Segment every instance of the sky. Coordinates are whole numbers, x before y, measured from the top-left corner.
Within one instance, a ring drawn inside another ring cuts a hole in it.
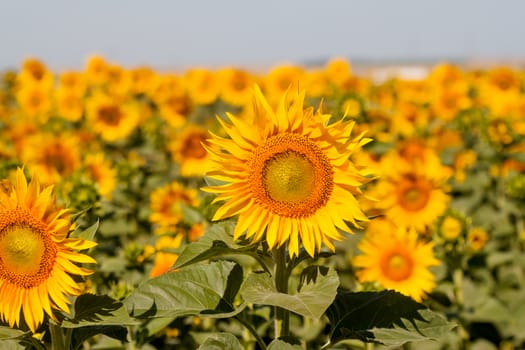
[[[370,0],[366,1],[340,0],[222,0],[218,1],[136,0],[77,1],[65,0],[1,0],[0,5],[0,68],[17,67],[26,57],[38,57],[54,69],[81,69],[90,55],[98,54],[113,62],[129,67],[147,65],[159,69],[181,69],[194,66],[218,67],[228,65],[244,67],[265,67],[285,63],[317,62],[334,57],[346,57],[352,61],[455,60],[464,59],[514,61],[525,58],[525,25],[522,19],[525,9],[525,2],[518,0],[433,0]]]

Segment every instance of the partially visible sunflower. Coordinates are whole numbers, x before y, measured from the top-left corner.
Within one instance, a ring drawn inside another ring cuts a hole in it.
[[[210,156],[203,145],[206,141],[209,135],[206,129],[194,124],[191,124],[184,127],[173,135],[172,140],[169,144],[168,147],[174,161],[180,165],[180,175],[185,177],[192,176],[203,176],[210,168],[212,164]]]
[[[176,261],[179,255],[169,250],[177,249],[181,244],[184,237],[183,235],[178,235],[174,237],[168,236],[162,236],[158,238],[155,244],[155,251],[154,264],[150,272],[150,277],[156,277],[161,275],[169,271]]]
[[[83,163],[87,171],[88,176],[96,183],[99,194],[106,199],[111,199],[111,195],[116,186],[117,176],[117,172],[115,168],[113,168],[111,162],[104,157],[104,153],[100,152],[86,155]]]
[[[378,282],[382,287],[395,290],[420,302],[425,295],[435,287],[435,276],[429,271],[429,267],[439,265],[439,261],[433,255],[433,243],[425,243],[418,241],[416,231],[408,230],[390,225],[383,225],[384,230],[380,232],[367,231],[363,239],[358,246],[362,253],[353,259],[353,264],[360,269],[356,274],[360,282]]]
[[[25,60],[22,64],[22,68],[17,77],[18,86],[22,88],[29,86],[37,85],[41,88],[47,90],[51,88],[53,84],[53,74],[46,66],[43,62],[34,58],[30,58]]]
[[[249,102],[251,98],[251,87],[255,81],[255,77],[247,71],[234,68],[222,68],[217,74],[221,87],[221,91],[220,95],[223,101],[236,106],[242,106]]]
[[[183,206],[197,206],[199,202],[196,189],[186,188],[180,183],[174,181],[152,191],[150,195],[150,205],[151,213],[149,218],[150,222],[156,226],[155,231],[156,234],[172,233],[176,231],[176,225],[184,219]]]
[[[276,110],[272,109],[257,85],[254,90],[254,111],[253,120],[243,120],[230,114],[227,115],[230,122],[219,119],[229,138],[223,138],[213,134],[207,147],[215,164],[214,170],[207,173],[210,177],[226,183],[222,185],[206,187],[205,191],[218,194],[215,202],[225,201],[215,214],[214,221],[238,215],[238,219],[234,234],[235,239],[244,235],[253,241],[265,241],[270,249],[288,244],[289,256],[299,255],[300,241],[309,255],[313,256],[320,251],[323,244],[334,250],[333,240],[339,240],[343,238],[339,230],[353,232],[347,222],[359,227],[359,221],[368,221],[355,196],[361,194],[360,186],[367,181],[368,169],[358,169],[348,158],[370,140],[361,136],[350,137],[354,123],[340,120],[329,124],[330,115],[303,106],[305,93],[287,93],[282,98]]]
[[[47,133],[38,133],[28,138],[27,142],[22,150],[21,159],[27,164],[31,171],[37,172],[42,183],[48,185],[58,183],[62,178],[72,174],[76,170],[80,168],[81,163],[79,139],[73,134],[64,134],[58,135]]]
[[[54,91],[58,115],[66,120],[73,122],[79,121],[83,115],[84,109],[83,99],[82,95],[77,92],[73,89],[63,88],[59,88]]]
[[[75,263],[95,263],[94,259],[77,251],[95,247],[95,242],[69,237],[69,232],[73,226],[67,214],[67,210],[57,208],[55,202],[51,186],[41,189],[39,182],[34,176],[28,185],[22,170],[18,169],[15,175],[15,181],[0,191],[0,299],[0,318],[12,327],[21,325],[21,315],[29,328],[34,333],[42,323],[45,315],[58,322],[53,310],[69,313],[70,296],[80,295],[82,287],[69,275],[85,276],[91,274],[91,270],[76,265]]]

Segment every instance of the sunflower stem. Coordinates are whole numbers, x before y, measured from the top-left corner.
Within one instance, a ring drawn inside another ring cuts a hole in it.
[[[66,350],[64,339],[64,335],[62,331],[62,328],[58,324],[53,321],[50,320],[49,325],[50,334],[51,338],[51,350]]]
[[[275,272],[274,276],[276,288],[278,292],[286,294],[288,293],[288,279],[289,277],[286,259],[286,246],[282,244],[282,246],[272,251],[275,264]],[[275,312],[275,339],[288,336],[289,334],[289,311],[280,307],[276,307]]]

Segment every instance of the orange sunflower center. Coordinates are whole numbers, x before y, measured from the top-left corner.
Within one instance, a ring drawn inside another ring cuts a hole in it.
[[[122,118],[122,114],[118,106],[103,106],[98,110],[98,115],[100,120],[107,125],[114,126],[118,126]]]
[[[206,135],[200,132],[196,132],[189,134],[186,138],[183,143],[182,152],[181,152],[184,158],[201,159],[206,157],[207,153],[206,149],[202,146],[202,142],[206,142]]]
[[[45,224],[40,221],[34,219],[27,211],[18,208],[10,212],[4,213],[4,217],[0,217],[0,280],[4,280],[8,281],[12,284],[24,288],[31,288],[39,285],[47,279],[53,269],[57,253],[57,247],[48,232]]]
[[[307,217],[313,214],[320,208],[324,207],[328,201],[333,189],[333,170],[329,161],[321,149],[305,136],[293,134],[281,134],[271,137],[254,151],[253,157],[249,163],[251,189],[255,200],[276,214],[286,217]]]
[[[409,254],[402,250],[396,250],[382,257],[380,265],[384,276],[391,280],[396,281],[401,281],[406,279],[411,276],[413,269],[413,261]]]
[[[432,188],[431,183],[424,179],[409,179],[403,180],[403,181],[399,186],[397,191],[398,195],[398,203],[405,209],[409,211],[417,211],[423,209],[427,205],[429,201]]]

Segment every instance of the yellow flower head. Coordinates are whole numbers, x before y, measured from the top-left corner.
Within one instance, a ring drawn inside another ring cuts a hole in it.
[[[218,71],[218,76],[221,86],[221,98],[226,102],[233,105],[242,106],[251,100],[251,87],[255,79],[249,72],[243,70],[232,68],[225,68]]]
[[[30,331],[35,332],[44,319],[44,313],[54,320],[59,322],[53,314],[53,309],[69,313],[69,297],[81,294],[81,286],[73,280],[70,274],[85,276],[93,271],[78,266],[73,263],[95,263],[95,259],[76,251],[94,247],[94,242],[68,237],[72,225],[66,211],[56,208],[51,186],[41,189],[38,180],[34,177],[28,185],[22,170],[17,169],[14,184],[6,186],[0,193],[0,300],[0,317],[12,327],[20,325],[21,313]]]
[[[180,165],[180,174],[185,177],[192,176],[203,176],[210,168],[212,163],[209,155],[203,145],[209,135],[207,131],[198,125],[188,125],[173,136],[171,141],[168,147],[172,155],[173,160]]]
[[[81,164],[80,153],[80,141],[76,134],[65,133],[63,134],[38,133],[29,137],[23,149],[21,156],[22,160],[34,171],[39,174],[40,181],[47,185],[54,184],[60,181],[62,178],[72,174],[75,170],[79,169]]]
[[[423,243],[418,241],[415,231],[402,228],[396,228],[392,225],[372,225],[359,245],[362,254],[355,257],[353,262],[356,267],[361,268],[356,274],[360,282],[377,282],[385,288],[394,290],[411,297],[417,301],[421,301],[425,294],[435,287],[435,276],[427,269],[431,266],[439,265],[439,261],[433,256],[433,243]],[[376,232],[371,231],[372,227],[382,227],[384,231]]]
[[[238,215],[238,220],[234,233],[235,240],[244,235],[254,241],[265,241],[270,249],[288,244],[290,257],[298,255],[300,240],[310,256],[314,256],[324,244],[334,250],[333,240],[339,240],[343,238],[338,229],[351,233],[347,221],[358,227],[358,221],[368,221],[354,195],[361,193],[359,186],[366,182],[366,169],[359,169],[349,160],[350,156],[369,140],[359,135],[351,139],[350,134],[355,123],[340,121],[328,124],[329,116],[309,108],[303,109],[305,92],[284,94],[276,110],[272,109],[257,85],[254,90],[254,112],[253,121],[245,121],[228,113],[230,123],[219,119],[229,138],[223,138],[214,134],[207,147],[215,164],[214,170],[207,173],[209,177],[226,183],[221,185],[206,187],[205,191],[219,194],[215,202],[226,201],[215,213],[214,221]]]
[[[176,225],[183,220],[183,205],[196,206],[199,202],[197,195],[197,191],[194,189],[186,188],[180,183],[175,181],[153,190],[150,196],[150,205],[151,213],[149,219],[151,223],[157,225],[156,229],[156,233],[160,234],[170,232],[176,232]]]
[[[102,93],[96,93],[86,102],[87,113],[87,117],[95,133],[99,134],[104,141],[111,142],[125,139],[135,130],[139,123],[140,119],[139,106],[129,101],[120,101],[109,95]]]

